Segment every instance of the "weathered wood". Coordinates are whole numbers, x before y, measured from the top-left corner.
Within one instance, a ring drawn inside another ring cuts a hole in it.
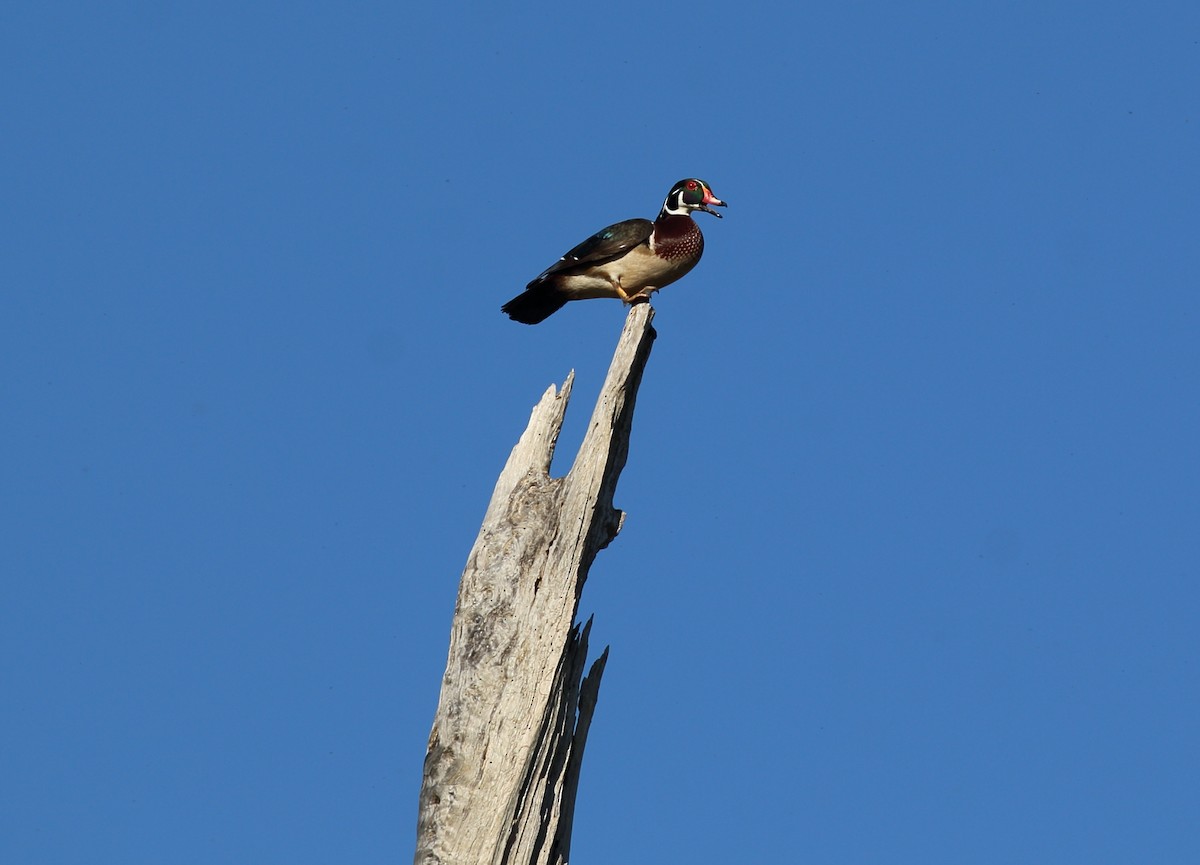
[[[533,410],[529,423],[501,473],[461,579],[446,670],[426,758],[419,807],[416,865],[559,865],[568,861],[572,818],[582,755],[607,655],[607,648],[583,679],[591,623],[575,625],[579,597],[594,557],[618,534],[624,515],[612,506],[613,492],[626,460],[635,399],[654,336],[650,305],[632,307],[576,460],[566,477],[550,478],[548,472],[573,382],[573,371],[557,393],[552,385]]]

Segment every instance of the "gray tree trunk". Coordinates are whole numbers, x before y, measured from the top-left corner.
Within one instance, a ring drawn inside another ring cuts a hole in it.
[[[420,800],[415,865],[559,865],[568,861],[575,796],[583,751],[607,655],[607,648],[583,678],[591,623],[575,625],[579,596],[596,553],[616,537],[625,516],[611,504],[617,481],[626,460],[635,399],[654,336],[651,306],[642,303],[631,309],[575,463],[564,478],[549,478],[549,468],[571,391],[573,371],[557,394],[551,385],[534,409],[528,425],[501,472],[481,528],[462,575],[451,633],[449,655],[425,762]]]

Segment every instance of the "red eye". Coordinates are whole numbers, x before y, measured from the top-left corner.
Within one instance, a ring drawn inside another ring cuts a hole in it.
[[[691,190],[695,190],[697,187],[697,183],[694,181],[688,181],[686,184],[687,189]]]

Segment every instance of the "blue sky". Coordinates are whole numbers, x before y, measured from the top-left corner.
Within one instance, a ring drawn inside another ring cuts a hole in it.
[[[569,465],[624,320],[618,302],[577,302],[535,328],[508,322],[498,307],[573,244],[617,219],[653,216],[676,179],[699,175],[731,206],[721,222],[702,214],[705,261],[656,299],[658,338],[638,402],[630,458],[616,496],[627,526],[594,565],[580,612],[595,615],[593,646],[613,646],[584,766],[573,848],[575,862],[781,860],[838,863],[1191,863],[1200,859],[1199,632],[1200,222],[1200,9],[1194,2],[1102,3],[675,3],[577,9],[559,4],[43,4],[5,10],[0,35],[3,220],[0,233],[0,861],[27,863],[394,862],[412,854],[421,763],[437,696],[458,577],[502,464],[541,392],[575,368],[578,378],[557,467]]]

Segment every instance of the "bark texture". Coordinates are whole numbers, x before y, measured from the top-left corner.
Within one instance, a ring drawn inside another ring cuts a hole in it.
[[[618,534],[624,515],[612,506],[613,492],[627,456],[634,402],[654,336],[652,307],[644,303],[631,309],[579,453],[566,477],[550,478],[549,469],[575,375],[571,373],[558,393],[552,385],[535,407],[527,427],[503,468],[461,579],[442,690],[426,756],[420,800],[415,865],[559,865],[568,861],[572,820],[582,756],[607,655],[607,648],[584,676],[591,623],[575,625],[579,597],[594,557]]]

